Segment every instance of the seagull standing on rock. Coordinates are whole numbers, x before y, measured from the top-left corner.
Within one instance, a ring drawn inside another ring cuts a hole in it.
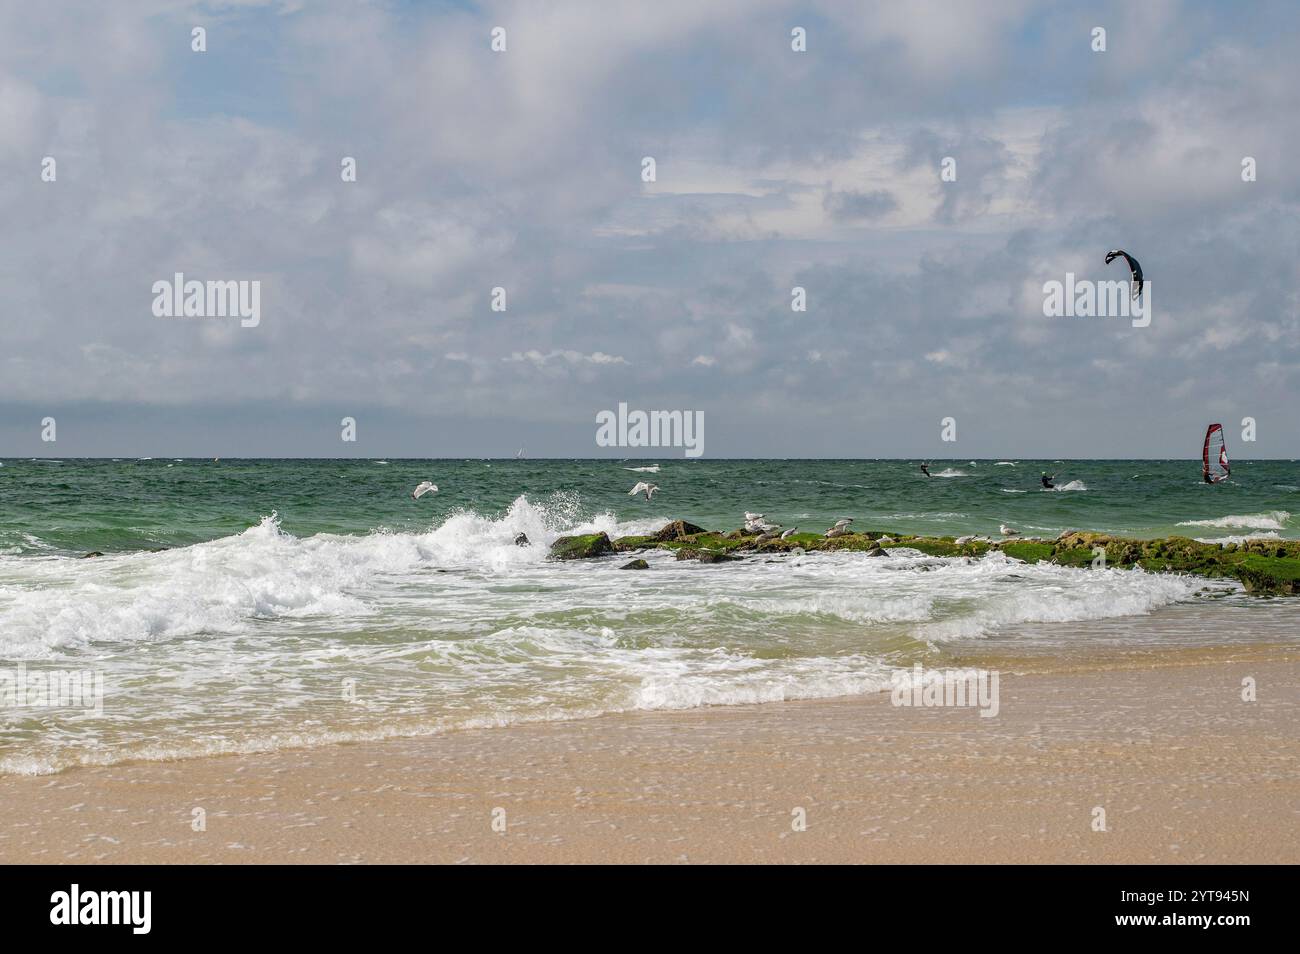
[[[659,490],[658,485],[644,482],[638,482],[628,493],[629,496],[634,496],[640,493],[644,493],[647,501],[651,500],[654,493]]]
[[[1019,531],[1004,524],[1000,525],[1000,531],[1003,536],[1014,536],[1019,534]]]
[[[780,539],[785,540],[791,537],[798,529],[797,525],[785,531],[780,534]]]

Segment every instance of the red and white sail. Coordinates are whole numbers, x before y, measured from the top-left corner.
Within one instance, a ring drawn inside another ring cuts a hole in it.
[[[1227,478],[1230,474],[1230,464],[1226,449],[1226,445],[1221,424],[1213,423],[1207,428],[1203,449],[1203,476],[1210,482],[1216,483]]]

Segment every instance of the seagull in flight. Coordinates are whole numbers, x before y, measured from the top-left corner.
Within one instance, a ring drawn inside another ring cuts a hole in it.
[[[423,481],[412,491],[412,498],[418,499],[426,494],[430,493],[434,494],[438,493],[439,488],[433,483],[429,481]]]
[[[629,496],[634,496],[640,493],[644,493],[647,501],[651,500],[653,494],[659,490],[658,485],[645,482],[638,482],[628,493]]]

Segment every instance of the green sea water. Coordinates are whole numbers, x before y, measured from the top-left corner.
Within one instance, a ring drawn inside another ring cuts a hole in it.
[[[283,529],[299,537],[322,533],[360,534],[383,529],[418,533],[456,512],[503,513],[521,494],[534,501],[566,499],[570,517],[610,513],[621,519],[683,518],[715,530],[739,527],[744,511],[758,511],[787,526],[802,521],[806,529],[820,529],[842,516],[853,516],[860,527],[932,534],[995,533],[1003,522],[1029,533],[1052,534],[1068,528],[1151,536],[1176,534],[1203,537],[1270,533],[1292,539],[1300,534],[1300,464],[1289,461],[1240,461],[1229,481],[1211,486],[1201,482],[1199,461],[932,461],[928,480],[913,461],[729,460],[387,460],[1,460],[0,472],[0,552],[128,550],[193,544],[241,532],[274,511]],[[651,503],[626,493],[641,478],[661,486]],[[413,501],[409,491],[428,478],[441,487],[438,495]],[[1038,478],[1043,471],[1056,474],[1057,491],[1043,491]]]

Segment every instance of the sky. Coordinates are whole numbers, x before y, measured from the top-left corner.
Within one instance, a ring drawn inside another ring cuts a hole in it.
[[[704,457],[1195,457],[1208,422],[1223,422],[1234,457],[1300,457],[1300,9],[1293,3],[1035,3],[1024,0],[786,3],[757,0],[622,2],[16,2],[0,6],[0,457],[156,456],[497,457],[683,456],[682,448],[598,447],[596,414],[619,407],[704,414]],[[1152,321],[1044,316],[1045,282],[1127,280],[1123,262],[1102,263],[1111,248],[1125,248],[1143,263]],[[155,282],[259,281],[260,320],[155,315]],[[792,310],[792,288],[805,289],[806,311]],[[1254,443],[1242,442],[1243,419],[1254,419]],[[955,160],[955,181],[941,178],[944,157]]]

